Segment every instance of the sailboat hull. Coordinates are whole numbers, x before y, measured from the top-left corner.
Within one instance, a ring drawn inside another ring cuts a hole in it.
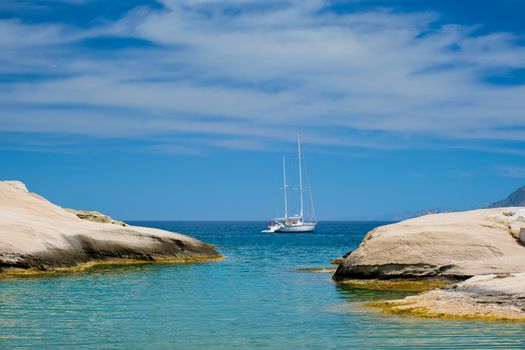
[[[273,232],[284,233],[297,233],[314,232],[314,231],[316,227],[316,223],[303,223],[302,225],[286,226],[282,226]]]

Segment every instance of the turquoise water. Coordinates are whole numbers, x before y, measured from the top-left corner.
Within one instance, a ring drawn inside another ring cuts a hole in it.
[[[381,223],[323,222],[314,234],[272,235],[258,234],[264,223],[242,222],[193,223],[189,222],[142,222],[143,225],[187,233],[213,244],[228,258],[222,262],[186,265],[145,265],[95,268],[81,273],[8,279],[0,280],[0,348],[59,348],[80,349],[85,348],[166,349],[336,349],[369,348],[525,348],[522,323],[437,320],[378,314],[360,306],[363,301],[404,296],[399,292],[375,292],[352,289],[335,285],[328,274],[301,272],[300,268],[327,267],[330,260],[356,247],[366,232]]]

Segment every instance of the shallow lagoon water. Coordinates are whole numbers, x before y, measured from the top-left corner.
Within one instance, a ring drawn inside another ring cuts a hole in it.
[[[331,274],[298,271],[303,268],[330,267],[329,261],[357,247],[366,232],[382,223],[376,222],[322,222],[314,234],[270,235],[258,233],[266,224],[259,222],[135,222],[141,225],[166,229],[189,234],[216,245],[226,259],[220,262],[185,265],[137,265],[94,268],[80,273],[0,279],[0,348],[47,348],[206,349],[320,349],[367,348],[524,348],[523,324],[508,322],[455,321],[380,314],[361,306],[363,301],[407,296],[404,292],[368,291],[339,286],[331,282]]]

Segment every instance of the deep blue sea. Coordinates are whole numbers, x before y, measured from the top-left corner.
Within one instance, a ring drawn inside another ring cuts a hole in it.
[[[266,227],[264,222],[132,222],[137,224],[190,234],[216,246],[226,259],[220,262],[184,265],[171,264],[101,267],[79,273],[0,279],[0,349],[28,348],[41,349],[336,349],[381,348],[525,348],[525,335],[522,323],[436,320],[381,314],[361,306],[363,302],[377,299],[401,297],[407,293],[367,291],[338,286],[332,282],[330,274],[299,271],[303,268],[329,267],[330,260],[356,248],[366,232],[382,223],[374,222],[321,222],[316,233],[271,235],[258,233]]]

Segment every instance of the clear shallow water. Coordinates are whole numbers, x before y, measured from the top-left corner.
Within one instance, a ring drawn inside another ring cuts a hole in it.
[[[8,279],[0,280],[0,348],[40,348],[213,349],[301,349],[386,348],[525,348],[523,325],[519,323],[434,320],[378,314],[361,307],[360,301],[404,296],[399,292],[373,292],[336,286],[327,274],[300,272],[300,268],[329,267],[329,261],[356,247],[366,232],[381,223],[323,222],[315,234],[273,235],[258,234],[264,223],[244,222],[142,222],[137,224],[187,233],[213,244],[228,258],[223,262],[187,265],[145,265],[96,268],[82,273]]]

